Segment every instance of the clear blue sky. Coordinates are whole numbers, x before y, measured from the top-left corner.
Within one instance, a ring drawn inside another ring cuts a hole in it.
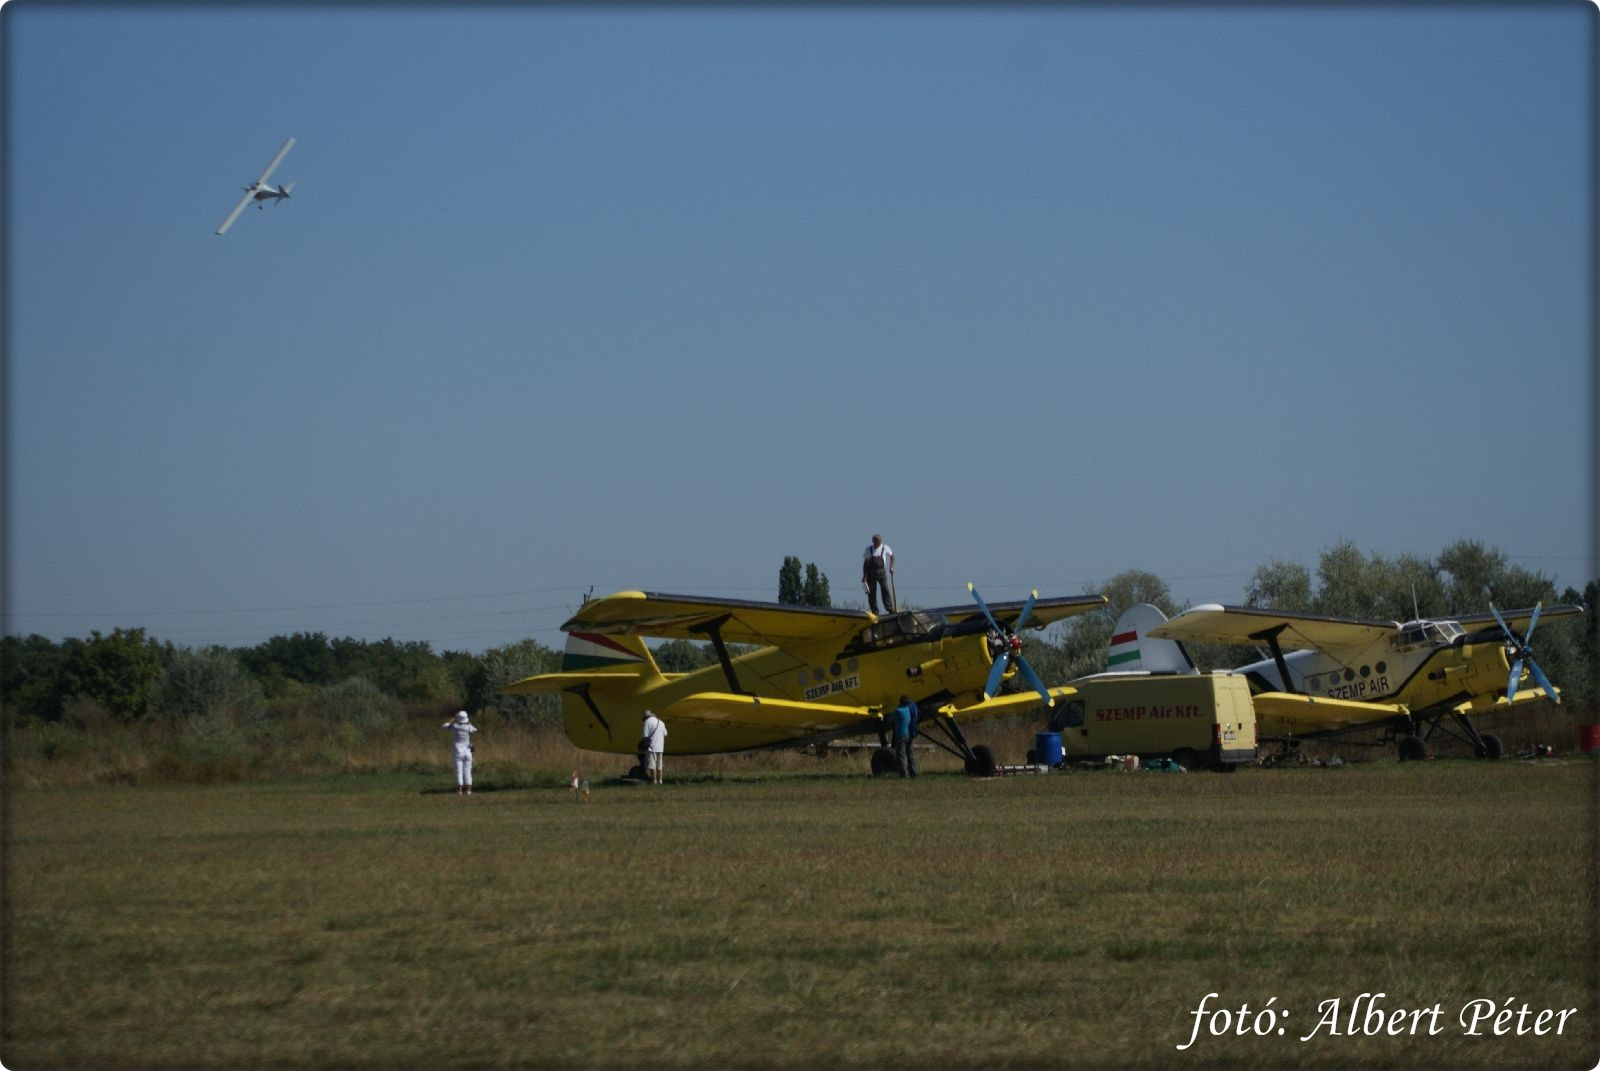
[[[530,637],[559,646],[559,625],[591,585],[771,599],[786,554],[820,566],[840,603],[859,599],[859,552],[876,530],[898,551],[901,598],[924,606],[964,602],[969,579],[990,599],[1080,592],[1128,568],[1163,576],[1180,602],[1237,601],[1252,571],[1273,558],[1309,565],[1340,540],[1373,554],[1433,556],[1460,537],[1480,540],[1568,585],[1594,577],[1594,5],[1576,1],[1499,7],[624,7],[94,7],[22,2],[4,8],[6,181],[5,632],[63,637],[135,626],[184,646],[245,645],[298,630],[477,651]],[[212,233],[285,137],[299,140],[273,179],[296,182],[293,199]]]

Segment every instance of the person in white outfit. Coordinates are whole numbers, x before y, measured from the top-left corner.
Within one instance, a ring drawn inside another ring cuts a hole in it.
[[[471,735],[479,730],[471,724],[467,711],[459,711],[454,719],[443,724],[443,728],[453,734],[453,751],[458,795],[472,794],[472,772],[473,750]]]
[[[644,715],[643,728],[643,739],[649,743],[646,758],[646,769],[651,781],[656,784],[662,783],[662,764],[665,742],[668,731],[662,719],[652,712],[647,710]]]

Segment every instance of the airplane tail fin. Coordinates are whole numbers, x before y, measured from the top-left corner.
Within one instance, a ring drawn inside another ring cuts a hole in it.
[[[620,712],[636,710],[637,694],[662,682],[664,678],[645,642],[639,637],[570,632],[562,657],[561,676],[583,682],[563,689],[563,720],[565,733],[574,744],[587,749],[617,752],[631,751],[640,730],[636,717],[619,718]]]
[[[1196,674],[1197,670],[1180,643],[1147,635],[1148,631],[1168,621],[1160,609],[1149,604],[1137,604],[1125,610],[1114,626],[1107,659],[1107,671],[1125,673]]]
[[[643,640],[634,636],[615,636],[592,633],[574,632],[568,634],[561,665],[561,673],[579,673],[590,672],[608,676],[632,673],[649,676],[659,676],[659,669]]]
[[[597,633],[569,632],[559,671],[530,677],[502,687],[502,695],[560,694],[566,735],[577,745],[594,751],[630,752],[638,736],[637,711],[642,709],[640,695],[665,680],[644,641],[638,637],[601,635]],[[619,719],[620,712],[634,710],[633,719]]]

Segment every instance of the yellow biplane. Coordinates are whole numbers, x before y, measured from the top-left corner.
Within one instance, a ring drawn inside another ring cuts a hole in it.
[[[1374,730],[1396,743],[1401,760],[1424,758],[1435,731],[1467,743],[1479,757],[1499,758],[1504,748],[1496,735],[1479,733],[1470,717],[1545,697],[1559,703],[1559,693],[1533,659],[1531,639],[1538,620],[1583,614],[1582,606],[1561,605],[1459,617],[1402,622],[1329,616],[1214,604],[1194,607],[1169,620],[1152,605],[1130,607],[1114,627],[1107,669],[1113,672],[1196,673],[1183,642],[1257,646],[1268,657],[1233,670],[1249,679],[1260,739],[1280,741]]]
[[[560,672],[529,677],[500,689],[510,695],[549,693],[562,695],[565,733],[580,749],[634,754],[644,711],[653,711],[669,726],[668,749],[672,754],[710,754],[823,744],[844,737],[877,734],[881,748],[873,757],[873,773],[885,773],[894,761],[882,748],[886,716],[905,694],[920,706],[924,738],[963,759],[968,772],[986,777],[996,762],[990,748],[968,744],[960,723],[1047,706],[1068,690],[1048,688],[1026,662],[1019,633],[1101,607],[1107,601],[1100,595],[1052,598],[986,605],[969,583],[974,605],[876,615],[867,611],[627,591],[589,601],[561,627],[568,635]],[[715,664],[690,673],[662,673],[644,638],[708,641],[716,656]],[[758,645],[756,650],[736,654],[728,645]]]

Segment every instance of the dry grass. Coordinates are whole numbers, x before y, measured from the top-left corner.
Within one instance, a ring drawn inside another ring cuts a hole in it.
[[[223,786],[43,788],[8,792],[3,1060],[11,1067],[1040,1067],[1044,1066],[1591,1067],[1599,1054],[1595,967],[1595,763],[1395,763],[1206,775],[1079,773],[973,781],[952,773],[905,782],[832,775],[865,759],[674,760],[663,788],[622,784],[597,768],[591,804],[525,774],[491,774],[471,800],[448,795],[440,746],[387,760],[426,762],[430,771]],[[1316,1023],[1318,1002],[1380,991],[1390,1007],[1442,1006],[1436,1037],[1302,1037]],[[1578,1010],[1561,1036],[1463,1037],[1456,1010],[1475,997]],[[1211,991],[1223,1005],[1288,1010],[1285,1035],[1203,1037],[1186,1053],[1192,1009]],[[570,768],[569,755],[544,757],[546,769]]]

